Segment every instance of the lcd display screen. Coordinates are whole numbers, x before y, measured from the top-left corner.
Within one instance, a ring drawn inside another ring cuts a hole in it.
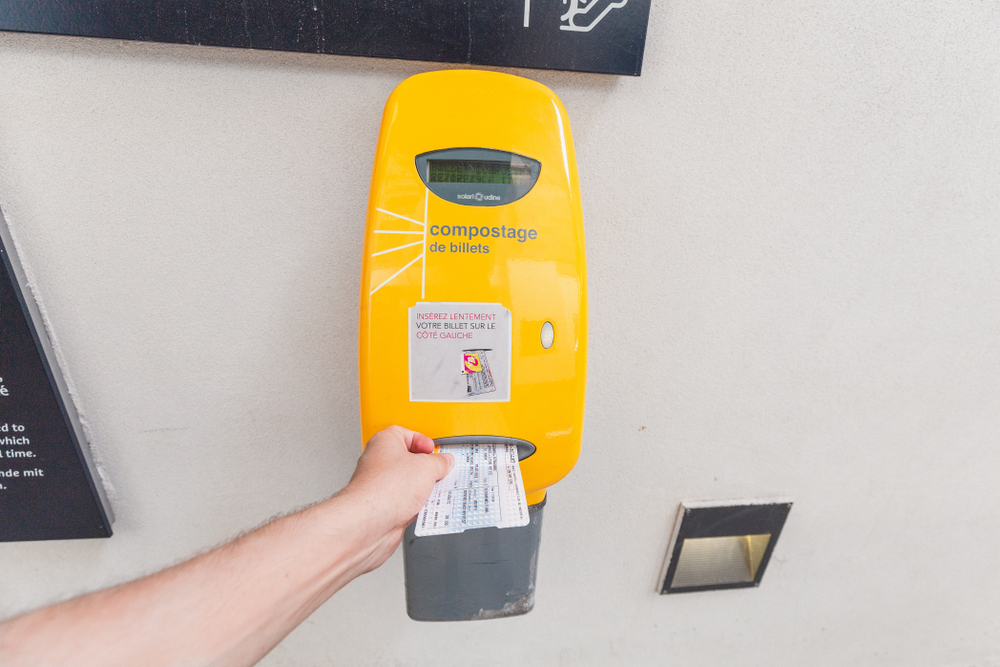
[[[513,164],[509,162],[477,160],[439,160],[427,159],[428,182],[433,183],[509,184],[518,185],[530,185],[532,181],[531,165],[525,164]]]

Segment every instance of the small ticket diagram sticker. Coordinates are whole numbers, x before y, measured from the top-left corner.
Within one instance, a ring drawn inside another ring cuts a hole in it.
[[[409,357],[409,392],[411,401],[424,402],[506,402],[510,401],[511,371],[511,336],[512,320],[510,311],[497,303],[443,302],[419,302],[409,309],[408,343]]]
[[[467,385],[467,393],[470,397],[495,391],[496,387],[492,377],[486,353],[491,350],[481,349],[477,350],[463,350],[463,371],[466,375]]]
[[[463,352],[463,363],[464,373],[477,373],[483,370],[479,352]]]

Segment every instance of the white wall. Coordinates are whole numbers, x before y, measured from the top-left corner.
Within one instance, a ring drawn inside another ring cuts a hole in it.
[[[552,490],[545,520],[536,611],[522,618],[466,624],[418,624],[405,617],[400,554],[332,599],[264,661],[264,665],[821,665],[1000,666],[1000,483],[1000,3],[655,0],[641,79],[527,71],[561,95],[573,122],[586,211],[591,292],[591,370],[583,457],[572,475]],[[356,355],[358,284],[366,193],[382,104],[396,83],[430,64],[0,34],[0,200],[43,302],[97,455],[107,474],[118,522],[113,540],[0,545],[0,616],[147,573],[218,543],[276,513],[325,497],[346,482],[359,449]],[[780,495],[797,501],[761,588],[661,597],[652,592],[680,500]]]

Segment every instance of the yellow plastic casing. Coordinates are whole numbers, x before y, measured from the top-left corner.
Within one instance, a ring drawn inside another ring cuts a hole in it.
[[[389,97],[384,110],[369,196],[361,281],[359,366],[362,433],[365,443],[375,432],[396,423],[434,437],[488,435],[524,439],[535,445],[536,451],[520,463],[529,505],[543,501],[546,488],[567,475],[580,455],[585,396],[587,333],[585,239],[575,154],[566,110],[552,91],[537,82],[510,75],[482,71],[454,70],[416,75],[402,82]],[[409,401],[408,309],[421,301],[500,303],[512,312],[510,402],[413,402]],[[541,167],[535,186],[519,200],[500,206],[468,206],[443,200],[428,189],[416,171],[415,157],[432,150],[472,147],[507,151],[539,160]],[[535,229],[538,237],[525,243],[512,239],[490,239],[489,254],[428,253],[428,246],[441,239],[429,235],[432,225],[461,225]],[[554,325],[554,342],[547,350],[539,338],[545,321]]]

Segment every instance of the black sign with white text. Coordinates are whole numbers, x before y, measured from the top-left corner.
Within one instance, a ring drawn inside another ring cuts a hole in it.
[[[281,0],[0,0],[0,30],[161,42],[501,66],[567,70],[639,76],[651,0]]]
[[[0,541],[17,541],[109,537],[112,531],[110,511],[95,478],[76,417],[52,357],[44,329],[40,325],[30,292],[21,289],[15,267],[18,258],[7,255],[10,245],[0,233]]]

